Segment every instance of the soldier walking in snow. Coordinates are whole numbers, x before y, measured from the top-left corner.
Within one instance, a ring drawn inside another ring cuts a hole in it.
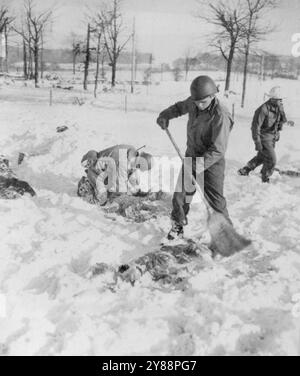
[[[191,96],[187,99],[172,106],[162,112],[159,116],[157,120],[158,125],[163,129],[168,128],[169,120],[188,114],[189,118],[187,129],[187,150],[185,156],[192,160],[192,166],[190,172],[197,180],[204,179],[203,184],[204,196],[211,207],[217,212],[221,213],[230,221],[226,200],[223,193],[224,185],[225,163],[225,154],[227,147],[230,132],[233,126],[233,121],[231,116],[227,109],[222,105],[216,97],[218,89],[215,83],[210,77],[204,76],[200,76],[191,83]],[[188,190],[185,182],[186,178],[184,172],[187,170],[185,164],[182,168],[178,181],[177,186],[182,188],[177,189],[173,196],[172,227],[168,235],[169,241],[183,236],[183,228],[188,222],[187,218],[190,208],[191,201],[196,191],[194,187]],[[198,174],[196,157],[204,157],[204,172]]]
[[[81,179],[78,188],[78,196],[87,198],[88,195],[91,203],[97,203],[103,206],[107,203],[109,197],[113,194],[118,194],[125,193],[131,195],[137,195],[140,191],[140,184],[139,173],[150,170],[152,166],[152,157],[150,154],[143,152],[130,145],[117,145],[99,152],[91,150],[83,157],[81,163],[85,170],[87,176]]]
[[[256,110],[252,124],[252,137],[256,147],[257,155],[243,168],[239,170],[239,174],[243,176],[248,176],[250,172],[255,170],[258,166],[263,165],[261,172],[262,178],[262,182],[269,183],[276,166],[277,160],[275,150],[276,141],[277,143],[280,138],[280,132],[283,128],[283,124],[288,122],[287,121],[283,105],[281,89],[278,85],[277,87],[272,88],[269,94],[270,99]]]

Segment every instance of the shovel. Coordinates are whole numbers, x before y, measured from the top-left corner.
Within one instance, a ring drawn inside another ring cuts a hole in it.
[[[300,175],[300,171],[288,170],[282,170],[278,168],[275,168],[275,172],[276,171],[281,175],[292,177],[298,177],[299,179]]]
[[[217,212],[212,208],[211,208],[204,195],[194,176],[192,176],[192,180],[194,185],[196,189],[200,194],[206,207],[208,214],[208,221],[207,225],[211,238],[211,242],[209,248],[215,253],[221,254],[223,257],[228,257],[236,253],[241,251],[250,245],[252,242],[236,232],[231,223],[227,220],[223,214]],[[183,164],[184,162],[184,158],[181,153],[179,148],[171,134],[169,130],[165,129],[166,132],[169,138],[180,158]]]

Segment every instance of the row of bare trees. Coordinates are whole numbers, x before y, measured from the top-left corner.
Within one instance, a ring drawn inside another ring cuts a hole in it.
[[[33,78],[37,87],[39,78],[39,71],[43,69],[42,55],[44,47],[44,39],[46,31],[51,21],[52,15],[53,14],[52,10],[38,11],[33,0],[24,0],[24,10],[22,13],[22,18],[19,26],[13,28],[16,33],[21,36],[23,45],[23,65],[24,75],[26,79]]]
[[[8,49],[8,42],[7,44],[8,36],[9,32],[14,19],[11,14],[8,6],[5,2],[4,4],[0,4],[0,41],[2,45],[2,39],[6,42],[0,47],[6,49],[1,53],[0,62],[1,65],[0,68],[1,73],[4,69],[3,63],[6,62],[6,65],[5,70],[8,71],[7,61]],[[2,57],[5,56],[6,58]]]
[[[95,97],[97,90],[100,73],[103,79],[105,74],[104,67],[104,63],[108,61],[111,71],[111,86],[114,87],[116,83],[116,76],[118,60],[122,52],[130,41],[134,37],[132,32],[127,32],[126,28],[124,25],[122,12],[121,8],[123,0],[101,0],[97,7],[89,11],[87,23],[87,35],[85,41],[73,33],[72,38],[73,72],[75,74],[77,60],[79,56],[84,56],[84,75],[83,86],[86,91],[88,87],[88,83],[89,69],[92,56],[96,56],[95,60],[96,62],[95,85],[94,89]],[[102,68],[100,72],[100,63]]]
[[[42,11],[37,8],[33,0],[24,0],[23,9],[21,10],[19,19],[14,15],[7,2],[2,2],[0,5],[0,36],[5,38],[5,55],[6,66],[8,59],[8,45],[7,40],[9,34],[21,36],[23,48],[23,65],[24,75],[26,79],[34,79],[36,86],[37,86],[39,79],[39,71],[42,75],[43,67],[43,59],[44,37],[52,18],[52,11],[50,10]],[[3,60],[1,57],[1,64],[3,64]],[[1,71],[3,71],[3,66],[1,66]],[[6,67],[6,71],[8,71],[8,67]]]
[[[244,107],[246,95],[249,57],[251,50],[255,47],[258,42],[264,39],[267,34],[274,31],[275,27],[267,22],[267,13],[278,6],[278,0],[215,0],[205,1],[199,0],[201,11],[200,18],[213,25],[216,29],[212,33],[210,39],[210,45],[218,49],[225,59],[227,72],[226,77],[225,91],[230,90],[232,68],[234,59],[237,52],[244,54],[244,69],[242,103],[242,107]]]
[[[225,90],[229,91],[234,59],[237,53],[244,55],[244,70],[242,106],[244,106],[246,94],[249,57],[256,44],[263,39],[270,32],[274,30],[273,26],[266,23],[266,14],[277,6],[278,0],[197,0],[202,8],[199,17],[216,28],[211,34],[210,45],[217,49],[223,57],[226,63],[226,79]],[[84,89],[88,88],[88,79],[91,56],[96,54],[96,65],[95,92],[96,94],[100,72],[100,64],[102,64],[102,75],[104,75],[104,62],[108,61],[111,68],[111,85],[115,87],[117,66],[120,55],[131,39],[134,43],[134,34],[125,30],[122,12],[122,0],[100,0],[97,6],[89,13],[86,38],[84,42],[74,35],[72,43],[73,63],[73,74],[75,70],[77,59],[80,55],[84,55],[85,59],[84,68]],[[22,38],[23,48],[23,66],[25,78],[34,79],[37,87],[39,78],[39,71],[43,71],[43,52],[45,36],[52,21],[53,10],[40,11],[33,0],[24,0],[23,10],[19,22],[14,22],[15,18],[11,15],[7,6],[0,6],[0,33],[6,33],[7,39],[7,30],[12,30]],[[193,60],[190,51],[187,50],[185,58],[185,70],[186,78]]]

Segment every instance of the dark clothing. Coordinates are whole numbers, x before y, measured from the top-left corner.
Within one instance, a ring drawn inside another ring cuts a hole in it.
[[[276,168],[277,159],[275,151],[275,147],[276,143],[273,135],[269,135],[269,137],[264,136],[262,139],[262,144],[263,150],[257,154],[258,155],[248,162],[247,167],[252,171],[261,165],[263,165],[262,171],[262,176],[265,178],[269,178],[274,172],[275,166]]]
[[[28,192],[33,198],[36,194],[33,189],[27,182],[19,180],[9,166],[9,160],[4,157],[0,155],[0,199],[14,199],[18,198]]]
[[[257,109],[254,115],[252,126],[252,135],[254,142],[261,141],[262,137],[270,134],[275,135],[282,130],[283,124],[287,122],[287,119],[284,110],[282,102],[275,102],[271,99],[265,103]]]
[[[225,159],[221,158],[208,169],[204,170],[201,174],[196,174],[195,168],[193,168],[193,174],[202,189],[203,189],[205,198],[211,207],[217,212],[221,213],[230,221],[226,200],[223,194],[225,173],[224,175],[225,167]],[[187,225],[187,216],[189,212],[193,197],[196,192],[193,188],[187,190],[187,186],[184,182],[184,168],[182,168],[178,180],[177,186],[182,189],[176,189],[173,198],[173,210],[171,216],[174,221],[182,226]]]
[[[205,166],[208,168],[221,158],[224,157],[227,147],[230,132],[234,123],[228,110],[216,99],[212,103],[209,108],[204,111],[199,110],[190,96],[186,101],[179,102],[162,112],[159,116],[168,120],[188,114],[189,118],[187,126],[187,147],[186,156],[191,157],[205,157]]]
[[[225,154],[227,147],[230,132],[233,126],[233,120],[228,110],[220,104],[218,100],[214,99],[209,108],[204,111],[200,111],[192,99],[191,97],[186,100],[175,104],[161,113],[160,117],[170,120],[188,113],[189,117],[187,128],[187,148],[185,156],[193,158],[193,168],[190,169],[197,180],[202,179],[204,184],[200,184],[204,192],[204,196],[211,207],[218,212],[223,213],[229,220],[229,216],[226,205],[226,201],[223,195],[225,162]],[[190,189],[187,191],[182,173],[186,168],[183,167],[176,186],[182,189],[176,189],[173,199],[173,206],[172,219],[177,223],[181,225],[187,224],[187,217],[193,197],[195,193],[195,189]],[[198,157],[204,157],[204,172],[196,175],[195,160]]]
[[[273,174],[277,161],[275,150],[276,141],[279,139],[279,132],[283,129],[283,124],[287,122],[287,120],[282,103],[271,99],[270,100],[257,109],[254,115],[252,126],[252,136],[256,145],[258,143],[262,145],[262,151],[258,152],[257,156],[247,163],[247,167],[251,170],[255,170],[258,166],[263,165],[262,172],[263,180],[267,180]]]
[[[95,159],[91,161],[90,165],[87,169],[86,172],[88,179],[96,191],[97,189],[97,181],[102,187],[103,183],[107,187],[108,191],[119,192],[121,188],[123,193],[136,193],[139,189],[139,183],[137,177],[137,170],[135,162],[132,166],[128,164],[132,158],[136,159],[138,152],[132,145],[120,144],[98,152],[96,156],[92,151],[88,152],[82,159],[82,163],[86,161],[92,154]],[[123,186],[119,186],[123,184]]]

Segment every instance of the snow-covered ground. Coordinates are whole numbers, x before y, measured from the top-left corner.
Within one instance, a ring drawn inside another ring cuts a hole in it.
[[[0,320],[0,354],[7,355],[254,355],[300,355],[300,314],[297,318],[297,295],[300,291],[300,180],[275,174],[270,185],[260,183],[259,170],[249,178],[240,177],[235,173],[254,153],[250,132],[251,117],[256,106],[262,102],[263,96],[277,81],[269,81],[261,84],[251,79],[248,106],[243,110],[239,110],[238,99],[229,99],[228,105],[236,102],[236,124],[231,136],[228,154],[226,189],[230,213],[237,230],[253,240],[253,245],[243,252],[228,259],[206,260],[206,265],[200,273],[190,277],[188,286],[183,290],[163,289],[146,274],[134,286],[121,280],[114,289],[109,288],[113,277],[109,274],[92,278],[89,269],[97,263],[105,263],[116,267],[151,251],[159,250],[159,245],[169,226],[168,214],[164,212],[156,218],[141,224],[126,221],[122,216],[113,221],[100,209],[84,202],[76,196],[77,182],[83,174],[80,164],[81,156],[90,149],[100,150],[114,144],[129,143],[138,146],[147,145],[147,150],[157,156],[176,157],[167,138],[155,123],[158,112],[175,101],[188,96],[188,83],[166,82],[147,91],[140,89],[139,95],[127,95],[127,112],[124,112],[125,93],[101,93],[96,100],[85,94],[85,105],[72,105],[74,97],[84,97],[81,92],[54,92],[54,106],[49,106],[49,89],[22,87],[22,83],[2,84],[0,90],[0,153],[8,156],[17,175],[31,184],[38,194],[34,199],[28,196],[16,201],[0,201]],[[278,81],[288,87],[287,113],[296,123],[295,128],[285,128],[278,149],[279,167],[300,169],[300,149],[298,143],[300,132],[300,114],[297,104],[300,100],[299,82]],[[186,235],[199,235],[205,227],[205,214],[200,200],[195,199]],[[173,120],[171,128],[183,151],[185,146],[186,118]],[[17,166],[18,152],[25,152],[27,156],[22,166]],[[56,126],[67,125],[69,130],[60,134],[56,133]],[[171,210],[170,198],[166,203],[166,209]]]

